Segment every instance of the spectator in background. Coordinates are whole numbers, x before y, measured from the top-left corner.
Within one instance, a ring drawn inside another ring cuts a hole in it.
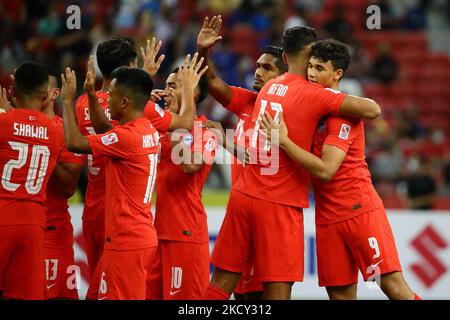
[[[416,155],[410,158],[407,163],[407,169],[409,174],[405,179],[407,187],[407,192],[409,208],[427,210],[433,209],[436,198],[437,187],[434,179],[432,175],[429,161]]]
[[[345,43],[347,43],[349,39],[353,39],[353,29],[351,25],[346,18],[346,13],[347,15],[346,8],[342,5],[337,4],[334,10],[334,14],[330,21],[325,24],[325,30],[329,37],[336,39]]]
[[[296,26],[301,26],[310,25],[307,21],[306,15],[307,13],[303,6],[299,4],[299,5],[296,6],[295,10],[291,16],[287,19],[284,25],[284,30],[286,30]]]
[[[397,79],[398,72],[398,68],[397,63],[391,55],[389,46],[386,44],[381,44],[379,48],[379,54],[375,59],[372,68],[372,74],[374,78],[387,85]]]

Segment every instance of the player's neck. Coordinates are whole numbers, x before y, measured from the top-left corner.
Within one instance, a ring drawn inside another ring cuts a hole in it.
[[[142,112],[134,111],[136,112],[131,112],[124,114],[122,118],[119,121],[120,125],[123,125],[129,122],[143,117],[143,113]]]
[[[336,82],[334,83],[329,87],[334,90],[339,90],[339,82]]]
[[[54,104],[52,103],[42,109],[42,112],[50,118],[52,119],[55,115],[54,108]]]
[[[105,92],[108,91],[111,83],[111,80],[109,79],[104,79],[102,84],[101,91]]]
[[[304,64],[300,63],[294,63],[289,65],[288,72],[289,73],[306,77],[307,72],[307,68],[302,65]]]
[[[32,110],[38,111],[42,111],[42,100],[36,99],[23,99],[17,98],[17,108]]]

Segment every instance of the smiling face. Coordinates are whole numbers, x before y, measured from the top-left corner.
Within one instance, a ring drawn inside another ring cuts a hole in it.
[[[263,86],[270,80],[281,75],[282,74],[281,70],[277,67],[276,62],[277,62],[277,58],[270,54],[262,54],[256,63],[256,67],[253,86],[253,90],[260,91]]]
[[[308,80],[314,83],[317,83],[325,87],[330,88],[336,88],[337,85],[340,79],[343,75],[343,69],[335,69],[331,61],[331,60],[324,62],[312,56],[309,60],[308,67]]]
[[[178,80],[177,74],[175,73],[171,73],[167,78],[166,80],[164,93],[165,97],[165,108],[169,110],[170,112],[174,113],[178,113],[180,108],[178,101],[181,101],[181,92]],[[169,93],[170,88],[171,89],[172,89],[175,95],[175,100]]]

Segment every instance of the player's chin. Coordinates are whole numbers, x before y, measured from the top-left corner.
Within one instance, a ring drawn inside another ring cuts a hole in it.
[[[255,91],[259,91],[261,90],[263,85],[262,84],[261,82],[254,82],[253,87],[253,88]]]

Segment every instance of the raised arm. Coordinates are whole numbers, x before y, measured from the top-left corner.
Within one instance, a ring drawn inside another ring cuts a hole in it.
[[[205,18],[202,28],[198,34],[197,43],[197,49],[200,56],[204,58],[205,64],[209,66],[209,68],[206,74],[208,78],[208,88],[209,92],[218,102],[224,106],[227,106],[230,102],[232,98],[232,91],[229,85],[219,78],[209,59],[209,50],[223,37],[219,36],[222,23],[222,19],[220,15],[218,16],[214,16],[210,21],[208,17]]]
[[[375,119],[381,115],[381,108],[378,103],[371,99],[358,97],[357,96],[347,95],[344,99],[340,108],[340,114],[344,116],[348,116],[365,119]]]
[[[93,55],[91,55],[88,62],[88,69],[86,75],[86,79],[84,85],[85,90],[88,98],[89,111],[92,125],[96,133],[99,134],[104,133],[110,130],[112,126],[103,109],[98,102],[98,100],[95,89],[95,85],[96,73],[94,65],[94,59]]]
[[[62,86],[61,95],[63,106],[63,118],[65,142],[68,150],[79,153],[90,153],[92,152],[87,138],[81,134],[77,125],[74,110],[74,100],[76,92],[76,76],[74,71],[70,70],[70,68],[66,68],[65,75],[61,73]]]

